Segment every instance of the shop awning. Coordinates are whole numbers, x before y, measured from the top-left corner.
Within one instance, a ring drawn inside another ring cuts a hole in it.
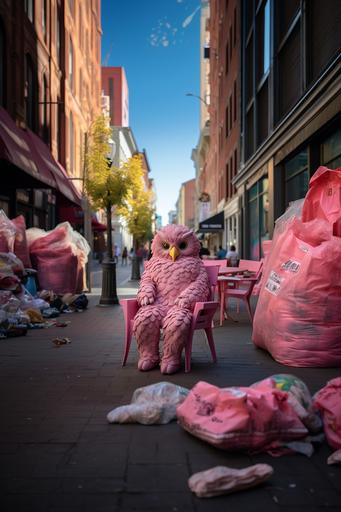
[[[20,170],[25,172],[34,179],[33,188],[42,187],[56,189],[69,201],[77,205],[81,205],[81,195],[63,168],[53,157],[48,146],[35,134],[29,129],[22,129],[17,126],[6,110],[0,107],[0,159],[5,160]]]
[[[84,221],[84,213],[82,209],[78,207],[68,206],[62,206],[59,210],[60,221],[68,221],[71,225],[76,226],[83,225]],[[105,224],[99,222],[93,213],[91,219],[92,230],[97,231],[104,232],[107,228]]]
[[[197,232],[200,233],[213,233],[220,232],[224,230],[224,212],[221,212],[199,223],[199,228]]]
[[[31,143],[32,152],[38,165],[39,169],[45,173],[49,173],[54,180],[55,184],[54,186],[59,192],[73,203],[79,205],[81,204],[81,195],[73,183],[69,178],[63,167],[55,160],[46,144],[35,134],[29,130],[27,130],[27,135]]]
[[[7,111],[0,107],[0,158],[7,161],[11,164],[27,173],[35,179],[52,188],[56,186],[56,183],[51,174],[48,170],[39,168],[37,164],[35,156],[32,152],[30,141],[27,132],[18,127],[7,112]]]

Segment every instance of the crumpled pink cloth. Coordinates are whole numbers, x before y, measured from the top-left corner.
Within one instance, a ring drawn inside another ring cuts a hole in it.
[[[331,447],[337,450],[341,448],[341,377],[337,377],[329,381],[326,386],[316,393],[313,399],[314,405],[317,409],[319,409],[322,415],[324,430],[327,441]]]

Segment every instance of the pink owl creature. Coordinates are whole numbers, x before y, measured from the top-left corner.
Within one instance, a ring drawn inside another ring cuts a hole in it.
[[[159,346],[160,330],[163,329],[163,354],[161,364],[161,373],[166,374],[174,373],[180,369],[181,355],[190,327],[194,306],[197,301],[206,301],[210,294],[210,288],[208,276],[204,266],[199,256],[200,243],[194,233],[185,226],[179,225],[167,225],[156,234],[152,243],[152,257],[145,265],[145,270],[142,275],[137,298],[140,308],[134,319],[133,331],[137,341],[139,356],[138,366],[139,370],[146,371],[158,366],[160,362]]]

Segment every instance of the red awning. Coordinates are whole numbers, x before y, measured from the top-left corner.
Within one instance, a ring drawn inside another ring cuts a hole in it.
[[[105,232],[107,230],[107,226],[104,224],[100,223],[97,219],[93,217],[91,220],[92,228],[93,231],[101,232]]]
[[[70,201],[77,205],[81,205],[81,194],[69,178],[66,172],[60,164],[55,160],[46,144],[38,136],[28,129],[25,130],[17,127],[15,123],[6,110],[0,107],[0,159],[4,159],[19,169],[24,171],[44,186],[55,189]]]
[[[37,180],[42,182],[50,187],[55,187],[56,183],[51,173],[44,169],[40,169],[36,162],[35,155],[32,154],[30,141],[26,132],[18,127],[7,112],[7,111],[0,107],[0,158],[5,160],[22,170]]]
[[[31,142],[31,147],[37,163],[40,170],[44,170],[45,173],[49,173],[53,178],[55,182],[54,188],[56,188],[65,197],[75,204],[80,205],[81,203],[81,194],[77,189],[74,184],[69,178],[63,167],[55,160],[46,144],[35,134],[29,130],[27,130],[27,135]]]
[[[83,225],[84,221],[84,213],[82,209],[76,207],[68,206],[61,206],[59,209],[59,221],[68,221],[72,225]],[[106,225],[99,222],[93,213],[91,220],[92,230],[95,231],[103,232],[107,229]]]

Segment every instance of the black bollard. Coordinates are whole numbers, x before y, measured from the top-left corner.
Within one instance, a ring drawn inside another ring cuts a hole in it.
[[[104,306],[115,305],[119,304],[119,300],[117,295],[116,282],[116,264],[114,260],[110,260],[102,263],[102,290],[100,299],[99,306]]]
[[[133,256],[132,259],[132,268],[131,279],[132,281],[136,280],[140,280],[140,267],[141,257],[135,256]]]

